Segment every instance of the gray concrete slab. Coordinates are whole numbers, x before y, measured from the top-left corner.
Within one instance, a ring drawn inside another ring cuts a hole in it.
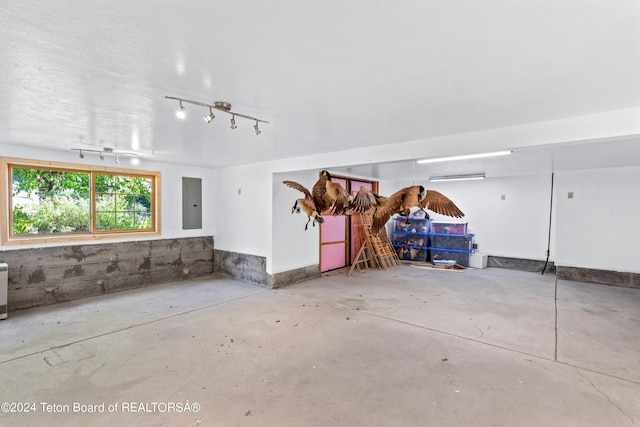
[[[601,372],[640,383],[640,289],[558,280],[558,360],[573,365]],[[629,332],[635,330],[635,335]]]
[[[134,290],[57,304],[53,306],[10,312],[10,321],[0,323],[0,362],[85,340],[142,324],[167,318],[264,291],[260,288],[248,286],[244,283],[219,277],[213,280],[211,276],[205,279],[195,279],[158,285]]]
[[[403,266],[387,271],[372,270],[349,277],[343,274],[325,277],[271,291],[223,279],[138,290],[89,300],[69,304],[22,312],[0,323],[3,354],[14,355],[0,363],[0,402],[35,403],[35,413],[4,413],[0,421],[8,425],[263,426],[469,426],[640,426],[640,386],[637,360],[640,329],[632,326],[639,310],[631,303],[640,291],[625,289],[629,294],[604,286],[576,288],[574,283],[559,283],[557,305],[555,276],[499,269],[469,270],[462,272],[425,271]],[[608,333],[595,320],[603,310],[592,310],[589,334],[573,334],[570,341],[562,328],[581,320],[573,311],[578,305],[589,307],[589,291],[594,293],[594,308],[617,306],[630,322],[620,323],[615,335],[614,363],[602,363],[602,356],[588,363],[571,356]],[[113,328],[103,314],[106,305],[118,316],[135,319]],[[167,313],[168,301],[184,301],[184,311]],[[558,308],[559,361],[556,361],[556,304]],[[21,347],[23,338],[41,345]],[[188,403],[190,411],[170,409]],[[82,340],[73,338],[82,323]],[[609,365],[625,368],[625,377]],[[49,338],[36,331],[44,326]],[[578,303],[572,291],[584,296]],[[89,414],[88,409],[105,410]]]

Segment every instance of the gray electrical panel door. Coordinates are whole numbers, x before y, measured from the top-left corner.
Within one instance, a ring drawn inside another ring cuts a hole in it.
[[[202,180],[199,178],[191,178],[183,177],[182,179],[183,229],[198,229],[202,228],[202,209],[201,205],[202,199]]]

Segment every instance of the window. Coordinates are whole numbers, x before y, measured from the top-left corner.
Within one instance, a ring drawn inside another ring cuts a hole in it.
[[[159,234],[159,205],[158,201],[160,174],[156,172],[45,162],[10,159],[1,159],[2,178],[6,177],[7,185],[3,184],[1,190],[7,194],[1,196],[2,211],[7,213],[2,228],[2,243],[22,243],[35,241],[90,239],[110,237],[124,233],[146,233]]]
[[[151,192],[152,178],[148,177],[117,175],[113,174],[107,175],[94,172],[95,192],[95,230],[99,231],[130,230],[150,230],[152,226],[151,214],[152,190]]]

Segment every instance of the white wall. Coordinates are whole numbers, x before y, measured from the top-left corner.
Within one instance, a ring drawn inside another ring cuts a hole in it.
[[[557,210],[556,237],[556,265],[640,273],[640,228],[637,223],[640,213],[640,166],[630,167],[583,170],[560,172],[556,174],[556,202]],[[573,199],[568,198],[568,192],[573,192]]]
[[[317,229],[304,230],[305,215],[291,215],[290,210],[298,192],[281,184],[282,179],[292,179],[311,188],[322,166],[302,172],[278,172],[287,166],[280,162],[216,171],[216,184],[219,194],[216,199],[216,248],[253,254],[267,257],[267,272],[274,273],[316,264],[319,260]],[[640,270],[635,245],[640,239],[639,230],[633,227],[633,216],[640,212],[639,192],[634,184],[640,181],[640,167],[564,172],[556,172],[550,260],[561,265],[635,272]],[[490,178],[483,181],[473,181],[424,184],[428,188],[439,191],[451,198],[466,214],[464,221],[469,222],[469,232],[474,233],[480,251],[488,255],[543,260],[546,256],[549,227],[549,209],[551,190],[551,174]],[[612,220],[625,224],[626,233],[602,234],[604,225]],[[380,193],[386,195],[412,183],[380,182]],[[250,188],[251,201],[246,203],[236,193],[238,185]],[[435,220],[452,221],[447,217],[431,214]],[[570,201],[566,198],[567,191],[573,191],[576,197]],[[252,224],[240,228],[236,224]],[[299,163],[291,160],[290,167]]]
[[[305,232],[305,225],[308,218],[304,212],[291,214],[291,209],[296,199],[304,197],[303,193],[287,186],[282,183],[283,179],[297,182],[311,191],[313,186],[318,179],[318,171],[313,169],[308,171],[280,173],[274,175],[273,182],[273,230],[272,253],[272,272],[276,273],[319,264],[319,226],[312,227],[313,221],[309,223],[308,228]]]
[[[272,168],[267,164],[256,164],[252,165],[214,170],[215,216],[215,248],[222,250],[267,257],[267,271],[271,271],[269,265],[271,261],[272,211]]]
[[[475,234],[474,239],[479,251],[488,255],[540,260],[544,260],[546,256],[549,226],[549,215],[551,196],[551,174],[510,177],[490,178],[479,181],[460,181],[429,183],[422,184],[428,189],[436,190],[448,197],[465,213],[465,218],[459,219],[443,216],[430,211],[430,217],[437,221],[468,223],[468,232]],[[399,188],[413,183],[397,183]],[[552,249],[550,260],[554,259]],[[500,197],[505,195],[505,201]]]
[[[106,165],[121,168],[129,168],[139,170],[149,170],[161,172],[161,236],[141,237],[141,239],[176,238],[214,235],[214,221],[216,216],[214,199],[216,199],[212,170],[204,168],[174,165],[153,162],[148,159],[143,159],[139,165],[132,165],[128,160],[122,159],[119,164],[113,163],[113,159],[107,159],[100,161],[97,155],[86,154],[84,159],[79,158],[77,152],[67,152],[43,150],[24,147],[0,145],[0,156],[27,159],[72,163],[83,165]],[[203,218],[202,229],[182,230],[182,177],[202,178],[202,200]],[[57,246],[87,243],[101,243],[130,240],[126,238],[120,239],[107,239],[40,244],[3,245],[1,249],[12,249],[47,246]]]

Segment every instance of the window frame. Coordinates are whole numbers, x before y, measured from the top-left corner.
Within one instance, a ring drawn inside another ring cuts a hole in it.
[[[123,237],[143,237],[161,235],[161,199],[161,172],[155,171],[99,166],[47,161],[0,157],[0,211],[4,214],[0,228],[2,245],[40,243],[103,239]],[[29,168],[86,173],[90,174],[90,200],[91,230],[87,232],[61,233],[22,235],[12,235],[12,179],[11,168]],[[138,177],[151,179],[151,229],[101,230],[96,230],[96,198],[94,174],[100,174]]]

